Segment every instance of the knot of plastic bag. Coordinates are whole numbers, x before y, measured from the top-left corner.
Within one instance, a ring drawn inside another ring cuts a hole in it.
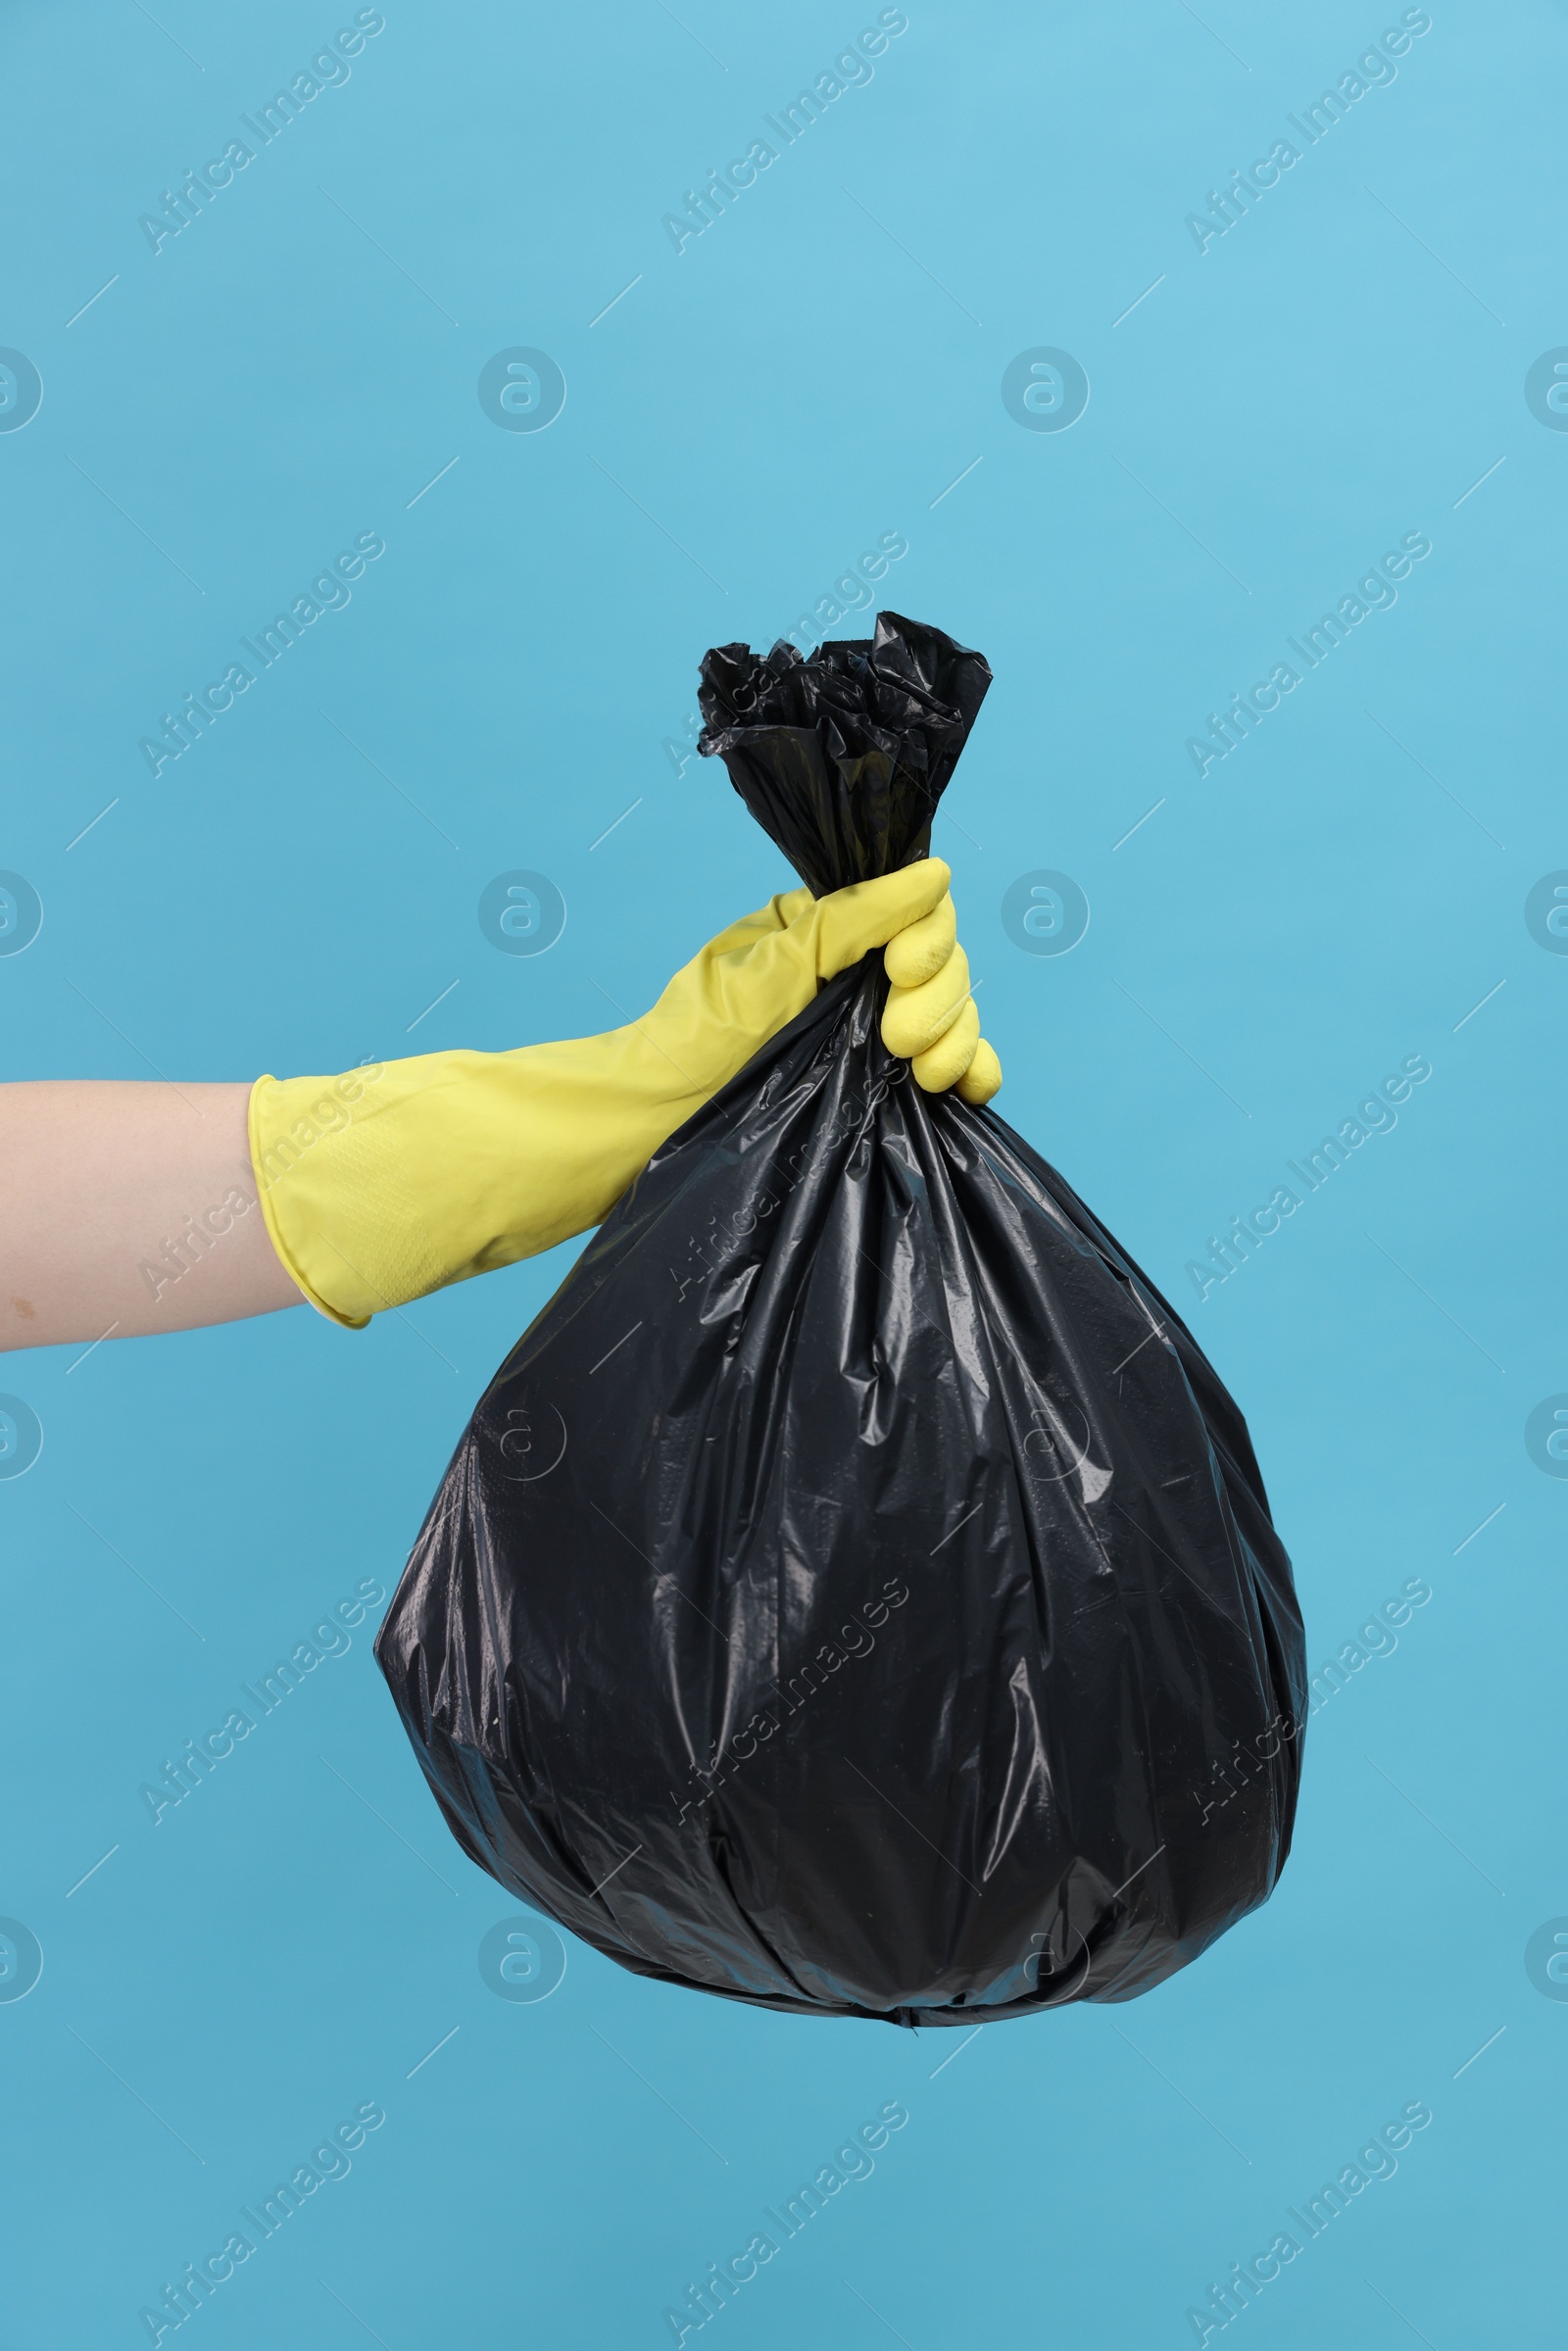
[[[736,792],[815,895],[880,876],[928,855],[932,819],[992,680],[987,661],[934,627],[884,612],[870,639],[826,641],[808,658],[784,639],[761,657],[740,642],[709,650],[701,666],[699,701],[705,723],[698,747],[702,755],[721,757]]]

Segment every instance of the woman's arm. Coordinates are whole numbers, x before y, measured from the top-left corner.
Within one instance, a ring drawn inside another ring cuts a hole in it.
[[[0,1349],[179,1330],[263,1313],[306,1302],[276,1255],[260,1209],[247,1136],[248,1085],[110,1082],[16,1083],[0,1086]]]
[[[646,1016],[605,1035],[492,1053],[456,1051],[363,1066],[334,1078],[260,1079],[255,1086],[73,1082],[0,1085],[0,1349],[170,1332],[311,1302],[335,1321],[360,1328],[376,1312],[543,1249],[598,1224],[657,1149],[831,980],[891,941],[882,1040],[929,1093],[956,1088],[979,1104],[1001,1086],[1001,1064],[980,1036],[943,861],[932,858],[818,899],[796,889],[720,934],[677,973]]]

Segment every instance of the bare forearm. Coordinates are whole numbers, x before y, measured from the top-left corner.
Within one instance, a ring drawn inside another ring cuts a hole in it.
[[[0,1085],[0,1349],[171,1331],[262,1313],[304,1302],[272,1249],[260,1209],[246,1134],[247,1086],[64,1082]]]

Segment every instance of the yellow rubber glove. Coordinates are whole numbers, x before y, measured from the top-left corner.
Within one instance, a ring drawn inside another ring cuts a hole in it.
[[[912,1075],[925,1091],[942,1092],[956,1087],[961,1099],[978,1105],[990,1101],[1004,1082],[1001,1064],[992,1047],[982,1039],[964,951],[956,943],[956,918],[951,895],[946,895],[928,915],[900,932],[888,944],[884,959],[891,986],[881,1024],[882,1041],[890,1052],[911,1060]]]
[[[950,870],[934,857],[817,900],[804,887],[783,895],[714,939],[673,978],[648,1015],[609,1034],[489,1054],[462,1050],[368,1066],[334,1078],[258,1079],[250,1097],[249,1139],[267,1227],[282,1263],[310,1301],[336,1322],[362,1328],[374,1312],[544,1249],[600,1222],[660,1146],[815,997],[817,987],[945,906]]]

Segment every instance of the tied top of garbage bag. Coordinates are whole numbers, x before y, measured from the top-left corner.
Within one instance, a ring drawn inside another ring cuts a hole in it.
[[[935,628],[885,612],[876,617],[873,639],[827,641],[808,660],[783,639],[763,658],[738,643],[711,649],[702,663],[699,702],[706,724],[698,748],[705,756],[721,755],[737,793],[816,896],[898,869],[928,854],[931,821],[993,677],[987,661]]]
[[[459,1445],[375,1645],[420,1765],[460,1844],[507,1888],[636,1974],[782,2011],[964,2028],[1083,1999],[1127,2000],[1187,1964],[1271,1891],[1292,1837],[1306,1690],[1300,1616],[1243,1417],[1179,1317],[1056,1172],[993,1111],[923,1092],[878,1033],[887,981],[879,954],[841,975],[655,1154],[495,1376]],[[868,642],[710,653],[703,668],[704,736],[758,817],[819,893],[916,858],[990,677],[985,662],[935,630],[885,613]]]

